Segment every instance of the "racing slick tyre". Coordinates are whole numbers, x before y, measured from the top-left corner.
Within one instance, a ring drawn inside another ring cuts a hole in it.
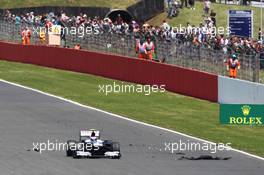
[[[112,150],[115,151],[120,151],[120,144],[117,142],[113,142],[112,145]]]
[[[112,145],[112,151],[118,151],[119,152],[119,156],[114,158],[116,159],[120,159],[121,158],[120,145],[118,142],[113,142]]]
[[[77,151],[75,150],[73,151],[72,152],[72,157],[75,159],[77,159],[81,157],[77,156]]]
[[[76,141],[72,140],[68,140],[67,142],[67,146],[66,155],[68,157],[72,157],[73,155],[73,150],[70,149],[71,146],[69,145],[76,144]]]

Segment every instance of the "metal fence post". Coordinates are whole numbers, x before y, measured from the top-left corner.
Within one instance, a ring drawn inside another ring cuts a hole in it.
[[[260,68],[260,54],[259,53],[255,55],[254,60],[254,64],[253,77],[253,81],[259,83],[259,78],[260,80],[259,76]]]

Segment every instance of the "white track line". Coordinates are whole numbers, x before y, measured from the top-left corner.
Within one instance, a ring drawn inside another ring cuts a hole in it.
[[[132,122],[147,126],[159,129],[165,131],[166,131],[179,135],[189,138],[194,139],[199,141],[204,142],[211,144],[216,144],[216,143],[206,140],[192,136],[179,132],[168,129],[153,125],[142,122],[124,117],[122,116],[98,109],[90,106],[84,105],[80,103],[58,96],[47,93],[42,91],[25,86],[15,83],[0,79],[0,82],[2,82],[19,87],[36,92],[41,94],[65,101],[73,104],[78,106],[93,110],[107,114],[112,116],[126,120]],[[245,152],[237,149],[231,148],[232,149],[228,148],[231,150],[248,156],[254,158],[261,160],[264,160],[264,157],[262,157]],[[227,148],[226,146],[225,148]]]

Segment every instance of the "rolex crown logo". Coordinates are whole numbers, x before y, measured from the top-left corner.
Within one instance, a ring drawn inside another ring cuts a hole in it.
[[[244,116],[248,116],[250,112],[251,108],[250,106],[246,105],[245,105],[241,108]]]

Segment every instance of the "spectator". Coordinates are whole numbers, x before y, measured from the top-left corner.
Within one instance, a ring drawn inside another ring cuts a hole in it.
[[[188,0],[181,0],[181,6],[183,7],[185,3],[185,7],[188,7]]]
[[[195,4],[195,0],[189,0],[189,3],[191,10],[195,10],[195,6],[194,8]]]
[[[264,69],[264,49],[263,45],[260,45],[260,69]],[[264,81],[264,80],[263,79],[263,81]]]
[[[76,44],[74,47],[75,50],[80,50],[81,48],[80,44]]]
[[[204,13],[206,14],[210,13],[209,12],[211,4],[210,0],[204,0]]]
[[[146,45],[142,39],[141,39],[139,43],[137,43],[136,50],[137,55],[138,53],[138,58],[141,59],[146,59],[147,52],[146,49]]]
[[[165,21],[167,20],[164,20],[162,25],[161,28],[166,31],[170,29],[170,25]]]
[[[159,59],[158,62],[163,63],[167,60],[163,57]]]
[[[263,41],[263,33],[261,29],[262,28],[259,28],[258,35],[258,39],[259,41]]]
[[[168,12],[167,10],[168,15],[166,16],[170,17],[172,12],[172,1],[174,0],[167,0]]]
[[[42,44],[42,45],[46,43],[46,30],[43,28],[41,28],[39,34],[40,44]]]
[[[16,25],[20,25],[21,21],[21,17],[18,15],[16,15],[15,19],[15,23]]]
[[[214,10],[211,10],[210,16],[214,26],[216,26],[216,12],[215,14]]]
[[[247,0],[242,0],[242,5],[246,6],[247,4]]]
[[[171,2],[173,0],[167,0],[167,4],[168,8],[170,8]]]
[[[116,21],[118,25],[121,25],[123,22],[123,20],[120,14],[118,14],[117,17]]]
[[[178,5],[179,7],[177,0],[171,0],[170,3],[170,5],[168,9],[168,17],[176,17],[178,14]]]

